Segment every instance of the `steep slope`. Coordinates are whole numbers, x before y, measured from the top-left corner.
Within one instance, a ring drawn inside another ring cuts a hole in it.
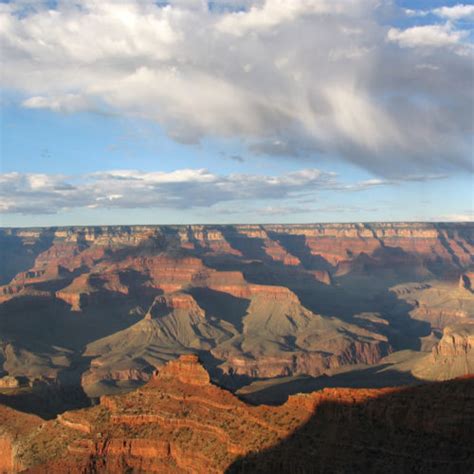
[[[416,364],[413,370],[414,375],[420,378],[428,380],[447,380],[461,375],[474,373],[474,321],[466,323],[448,326],[444,329],[442,338],[433,348],[431,353]]]
[[[259,377],[271,377],[302,373],[313,375],[319,375],[327,369],[350,363],[375,363],[390,350],[389,344],[384,336],[344,322],[336,318],[325,317],[313,313],[302,306],[296,295],[286,288],[258,286],[254,285],[251,289],[251,302],[243,321],[243,330],[241,334],[216,347],[212,352],[218,359],[227,361],[221,366],[226,373]]]
[[[28,377],[30,385],[37,378],[64,385],[80,383],[110,385],[147,380],[153,368],[180,354],[199,349],[213,376],[237,388],[247,378],[305,374],[315,376],[352,364],[374,364],[391,351],[411,350],[416,357],[437,343],[445,326],[466,322],[474,318],[474,295],[472,288],[474,225],[470,223],[358,223],[344,224],[197,226],[122,226],[31,229],[0,229],[1,284],[0,291],[0,376]],[[175,308],[162,315],[160,297],[173,298],[177,295],[191,295],[198,307]]]
[[[167,364],[144,387],[125,395],[102,397],[99,405],[86,409],[66,412],[54,420],[33,426],[27,435],[12,423],[11,427],[13,463],[24,468],[26,473],[71,473],[90,472],[116,474],[125,472],[174,473],[272,472],[380,472],[382,468],[386,472],[469,472],[474,462],[472,441],[474,422],[474,380],[470,378],[403,389],[361,390],[349,389],[328,389],[310,394],[291,397],[284,405],[277,407],[247,405],[228,392],[210,383],[208,374],[199,363],[196,356],[188,355]]]
[[[29,433],[37,428],[43,423],[42,419],[36,416],[22,413],[0,404],[0,472],[7,474],[20,471],[23,467],[16,456],[16,451],[26,440]]]
[[[470,290],[460,286],[453,281],[446,282],[442,281],[428,281],[421,283],[413,283],[406,285],[398,285],[390,289],[396,294],[398,298],[405,301],[414,308],[409,312],[413,319],[430,322],[432,329],[443,330],[446,325],[456,323],[461,323],[474,316],[474,300],[473,295]]]
[[[208,351],[224,340],[233,336],[236,331],[232,326],[224,321],[208,320],[204,312],[190,294],[180,292],[156,297],[148,312],[142,320],[128,328],[87,345],[84,355],[93,358],[90,369],[82,377],[82,385],[92,393],[95,383],[106,380],[114,381],[127,380],[146,380],[157,367],[181,354],[194,350]]]

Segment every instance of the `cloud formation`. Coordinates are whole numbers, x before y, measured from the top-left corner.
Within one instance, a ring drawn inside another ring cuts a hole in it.
[[[3,86],[22,92],[25,108],[47,108],[59,112],[90,110],[146,118],[160,123],[171,137],[183,143],[196,143],[204,137],[237,138],[243,141],[251,152],[299,157],[339,157],[385,177],[397,177],[409,172],[436,172],[442,169],[466,170],[471,164],[473,93],[472,89],[473,53],[465,27],[456,23],[471,16],[471,5],[444,6],[430,13],[438,19],[431,24],[400,29],[387,24],[387,17],[397,9],[387,0],[260,0],[236,2],[174,1],[130,0],[126,2],[83,0],[75,2],[60,1],[55,9],[37,4],[0,4]],[[396,14],[413,15],[400,9]]]
[[[72,176],[20,173],[16,172],[0,174],[0,213],[7,214],[17,213],[24,214],[52,214],[76,208],[103,209],[113,209],[164,208],[180,210],[195,208],[205,209],[220,204],[225,205],[228,211],[228,202],[245,203],[251,206],[258,200],[269,200],[277,203],[266,206],[267,212],[275,213],[284,209],[290,212],[308,207],[301,206],[301,202],[316,203],[318,194],[322,192],[356,192],[382,186],[393,186],[400,183],[396,180],[374,179],[350,183],[342,182],[336,174],[315,169],[305,169],[276,176],[267,175],[245,174],[217,175],[205,169],[182,169],[169,172],[145,172],[134,170],[116,170],[93,173],[81,176]],[[433,176],[408,176],[407,180],[427,181],[444,178],[434,174]]]
[[[465,19],[474,20],[474,5],[459,4],[452,6],[446,6],[434,9],[433,13],[441,17],[451,20],[463,20]]]
[[[441,47],[457,45],[470,34],[466,31],[461,31],[454,29],[450,23],[443,25],[426,25],[413,27],[402,30],[395,28],[391,28],[388,32],[388,41],[397,42],[400,46],[412,48],[421,47]]]

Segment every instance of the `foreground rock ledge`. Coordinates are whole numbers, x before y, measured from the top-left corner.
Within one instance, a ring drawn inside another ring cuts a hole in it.
[[[207,373],[195,355],[184,355],[160,369],[144,387],[126,395],[102,396],[99,405],[91,408],[66,412],[54,420],[46,422],[37,417],[0,406],[0,472],[57,473],[140,473],[305,472],[338,472],[381,472],[405,472],[409,467],[411,472],[470,472],[474,463],[474,376],[445,382],[425,384],[401,389],[327,389],[309,394],[291,396],[285,404],[277,407],[247,405],[229,392],[212,384]]]

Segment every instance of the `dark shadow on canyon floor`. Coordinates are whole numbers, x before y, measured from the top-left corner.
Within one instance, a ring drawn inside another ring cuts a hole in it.
[[[22,412],[34,414],[44,419],[53,419],[59,414],[65,411],[88,407],[92,404],[91,400],[87,396],[80,385],[61,386],[57,384],[42,384],[33,388],[29,387],[24,387],[17,389],[0,392],[0,403],[14,409]]]
[[[362,369],[357,367],[352,370],[334,375],[325,375],[314,377],[304,375],[293,377],[276,378],[272,380],[263,380],[262,386],[257,386],[250,390],[236,393],[245,401],[254,404],[260,404],[279,405],[285,402],[289,396],[300,393],[309,393],[326,388],[373,388],[396,387],[419,384],[424,382],[415,377],[409,372],[404,372],[391,368],[391,364],[380,364]]]
[[[4,232],[0,233],[0,285],[8,284],[12,278],[20,272],[27,271],[32,267],[37,256],[42,252],[48,249],[53,242],[54,234],[50,229],[43,229],[39,238],[33,245],[24,245],[21,238],[15,235],[9,235]]]
[[[421,385],[383,393],[377,398],[356,401],[358,394],[341,394],[339,401],[334,397],[321,401],[306,423],[278,444],[265,450],[242,457],[227,469],[226,474],[261,473],[281,474],[340,473],[472,473],[474,466],[474,378]],[[309,413],[313,410],[309,404]]]

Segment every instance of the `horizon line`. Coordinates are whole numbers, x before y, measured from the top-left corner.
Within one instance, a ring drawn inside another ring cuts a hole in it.
[[[406,224],[457,225],[474,224],[474,220],[452,221],[437,221],[409,220],[379,221],[375,220],[373,221],[330,221],[291,223],[274,222],[266,223],[246,223],[242,222],[230,223],[194,223],[178,224],[174,223],[158,224],[73,224],[61,225],[9,226],[4,226],[0,225],[0,230],[15,229],[56,229],[79,228],[93,228],[116,227],[180,227],[201,226],[205,227],[248,226],[294,226],[317,225],[354,225],[377,224]]]

